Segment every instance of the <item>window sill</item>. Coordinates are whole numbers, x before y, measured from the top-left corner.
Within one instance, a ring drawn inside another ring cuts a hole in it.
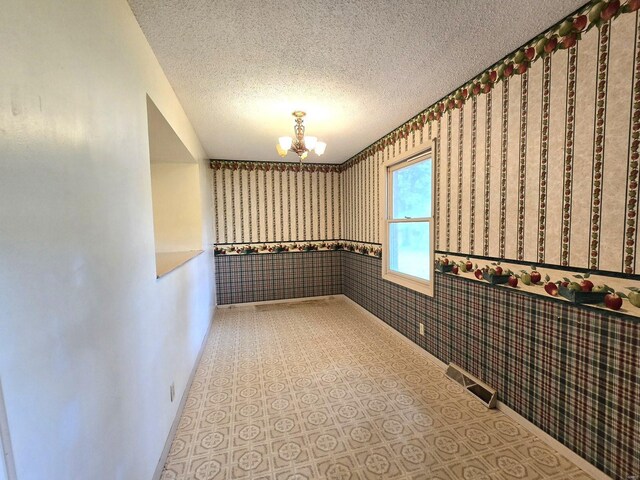
[[[433,281],[427,283],[416,280],[414,280],[403,275],[397,275],[393,273],[389,272],[383,272],[382,277],[383,279],[400,285],[404,287],[418,292],[428,296],[433,296]]]
[[[204,252],[201,250],[194,250],[192,251],[170,252],[156,253],[156,278],[158,279],[175,270],[197,256]]]

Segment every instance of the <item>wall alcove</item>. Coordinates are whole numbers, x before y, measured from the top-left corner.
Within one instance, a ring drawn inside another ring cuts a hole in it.
[[[152,100],[147,96],[151,184],[156,265],[156,277],[159,278],[174,270],[202,252],[202,222],[199,177],[199,165]]]

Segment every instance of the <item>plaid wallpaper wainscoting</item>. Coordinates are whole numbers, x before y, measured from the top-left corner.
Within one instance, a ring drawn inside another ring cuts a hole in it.
[[[342,251],[343,293],[445,363],[454,362],[497,389],[501,401],[603,471],[617,479],[625,479],[640,472],[640,324],[633,320],[510,291],[447,275],[436,274],[436,297],[430,298],[381,279],[380,259]],[[419,336],[419,323],[425,323],[425,336]]]
[[[215,257],[217,300],[218,305],[242,303],[273,300],[338,294],[342,293],[341,252],[325,251],[321,252],[286,252],[275,254],[219,255]]]

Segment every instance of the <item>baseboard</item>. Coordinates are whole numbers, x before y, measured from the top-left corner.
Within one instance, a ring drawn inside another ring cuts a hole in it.
[[[555,451],[573,463],[579,468],[591,476],[596,480],[612,480],[610,477],[596,467],[564,445],[506,405],[499,401],[497,403],[497,409],[508,416],[537,437]],[[357,309],[380,324],[388,330],[403,340],[413,348],[418,351],[443,370],[443,374],[447,367],[446,364],[399,332],[344,294],[340,296]]]
[[[169,454],[173,440],[175,436],[186,402],[192,384],[203,354],[213,326],[215,312],[214,308],[210,317],[210,321],[191,372],[188,379],[179,404],[177,410],[176,415],[174,419],[154,474],[151,480],[160,480],[161,476]]]
[[[8,421],[1,381],[0,382],[0,479],[13,480],[17,479],[16,469],[15,466],[11,441],[10,437]]]
[[[596,467],[545,432],[512,409],[498,400],[497,408],[506,415],[518,422],[522,426],[539,438],[551,448],[572,462],[586,473],[590,475],[596,480],[612,480],[612,478],[601,471]]]
[[[321,299],[326,299],[335,298],[343,296],[343,294],[334,294],[332,295],[313,296],[303,297],[299,297],[282,299],[261,301],[253,302],[239,303],[219,305],[216,307],[219,309],[224,309],[244,307],[258,305],[280,304],[283,303],[297,303],[320,300]]]

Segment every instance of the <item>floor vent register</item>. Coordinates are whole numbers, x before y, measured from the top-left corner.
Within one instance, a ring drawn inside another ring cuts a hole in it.
[[[497,401],[497,392],[483,382],[453,363],[449,363],[446,373],[447,376],[461,385],[471,394],[483,403],[488,408],[495,408]]]

